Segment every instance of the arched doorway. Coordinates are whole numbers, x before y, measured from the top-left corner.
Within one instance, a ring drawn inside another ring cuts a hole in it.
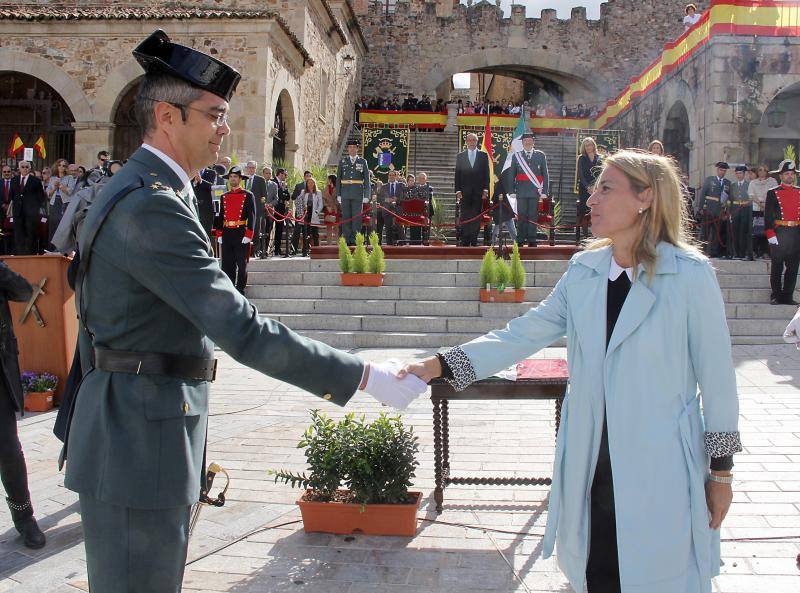
[[[0,146],[6,158],[10,158],[9,149],[15,134],[19,135],[25,147],[32,148],[40,136],[45,140],[45,158],[41,158],[38,153],[34,151],[33,168],[39,169],[49,165],[61,157],[71,162],[75,160],[75,133],[72,124],[75,120],[72,112],[61,96],[50,86],[39,79],[24,73],[13,71],[2,71],[0,75],[0,110],[4,114],[0,124]],[[13,159],[20,160],[23,155],[20,151]]]
[[[294,111],[291,98],[286,90],[282,90],[278,98],[275,110],[273,127],[272,132],[273,140],[272,155],[273,163],[278,163],[294,165],[294,155],[296,151],[295,136],[295,128]]]
[[[690,125],[688,112],[685,105],[682,101],[676,101],[670,109],[667,116],[663,136],[663,141],[665,152],[673,157],[679,165],[682,172],[687,176],[689,172],[690,160]]]
[[[758,150],[757,161],[766,164],[771,168],[777,165],[784,157],[785,150],[789,146],[793,146],[796,154],[800,154],[800,121],[796,118],[797,106],[800,102],[800,81],[786,87],[775,96],[764,111],[760,123],[755,129]]]
[[[140,83],[136,81],[121,95],[114,113],[114,137],[112,154],[113,158],[121,160],[126,159],[140,146],[142,139],[141,131],[135,116],[135,100]]]

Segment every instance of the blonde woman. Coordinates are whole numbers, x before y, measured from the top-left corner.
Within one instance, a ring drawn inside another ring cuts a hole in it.
[[[769,169],[766,165],[760,164],[756,171],[756,178],[751,181],[748,187],[748,197],[752,200],[753,214],[754,253],[756,257],[769,257],[769,253],[767,241],[764,232],[764,215],[766,200],[766,196],[768,191],[778,186],[778,182],[774,178],[769,176]]]
[[[578,159],[577,167],[578,185],[578,198],[576,224],[576,238],[580,238],[581,232],[584,238],[588,237],[588,209],[586,205],[588,199],[593,190],[594,184],[599,174],[602,160],[598,153],[596,141],[591,137],[586,137],[581,144],[581,153]]]
[[[557,543],[558,563],[576,592],[581,593],[586,582],[589,592],[708,593],[720,568],[719,529],[732,501],[731,475],[732,455],[741,450],[738,428],[738,399],[723,301],[712,265],[690,244],[686,211],[677,169],[672,160],[640,151],[621,151],[609,156],[587,205],[592,209],[594,242],[574,257],[547,300],[500,329],[436,356],[403,367],[398,376],[413,373],[426,381],[443,376],[458,389],[505,369],[566,335],[570,376],[557,443],[543,553],[548,558]]]

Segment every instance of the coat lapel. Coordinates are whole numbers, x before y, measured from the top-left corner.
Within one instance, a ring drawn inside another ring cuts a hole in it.
[[[646,275],[640,273],[636,281],[632,284],[610,339],[606,353],[607,357],[629,336],[637,329],[647,316],[656,300],[654,293],[645,285]]]

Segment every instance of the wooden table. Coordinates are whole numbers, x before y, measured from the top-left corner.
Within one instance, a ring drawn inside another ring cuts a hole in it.
[[[555,403],[554,412],[557,433],[560,423],[561,409],[568,381],[566,376],[542,376],[535,378],[525,378],[514,381],[497,377],[493,377],[477,381],[464,390],[457,393],[445,380],[437,379],[431,382],[431,399],[433,403],[433,415],[435,478],[435,487],[434,496],[437,512],[442,512],[444,488],[451,484],[466,485],[551,485],[551,477],[529,478],[522,477],[512,478],[490,478],[457,477],[451,475],[449,439],[449,402],[467,400],[530,400],[553,399]]]

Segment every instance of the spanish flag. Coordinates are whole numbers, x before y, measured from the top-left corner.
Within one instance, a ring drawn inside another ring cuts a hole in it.
[[[493,153],[492,144],[492,136],[490,124],[490,115],[487,113],[485,128],[481,150],[487,153],[489,162],[489,198],[492,198],[494,191],[495,178]]]
[[[46,151],[44,138],[40,134],[40,136],[34,144],[34,148],[39,155],[42,159],[46,159]]]
[[[10,148],[9,153],[11,157],[15,157],[18,153],[24,150],[24,144],[21,139],[19,135],[15,133],[12,139]]]

